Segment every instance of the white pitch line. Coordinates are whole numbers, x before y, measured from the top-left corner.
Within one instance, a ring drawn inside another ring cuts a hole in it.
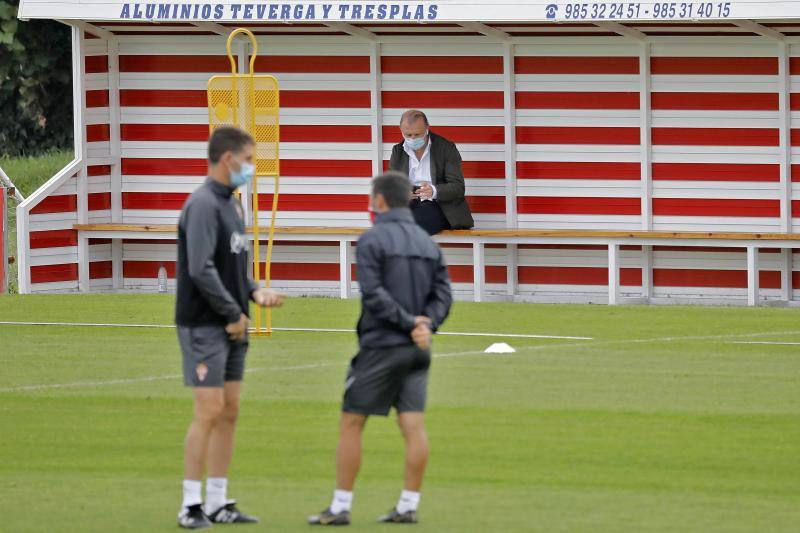
[[[454,332],[439,332],[435,335],[453,336],[484,337],[522,338],[550,339],[567,340],[580,340],[591,341],[595,339],[593,337],[567,336],[542,335],[530,334],[516,334],[494,333],[476,333]]]
[[[103,323],[90,323],[68,322],[34,322],[12,321],[0,321],[0,325],[27,326],[54,326],[77,327],[105,327],[128,328],[140,328],[163,329],[175,329],[175,325],[141,324],[125,324]]]
[[[796,346],[800,346],[800,342],[788,342],[766,341],[732,341],[728,344],[735,344],[758,345],[773,345]]]
[[[570,343],[533,345],[517,347],[517,352],[563,349],[567,348],[592,349],[599,346],[658,343],[681,341],[692,341],[721,340],[734,338],[787,335],[793,335],[800,334],[800,331],[786,331],[782,332],[768,332],[748,333],[721,335],[689,336],[681,337],[677,336],[642,339],[628,339],[597,341],[589,343]],[[484,355],[484,350],[470,351],[438,354],[433,356],[436,358],[442,358],[475,355]]]
[[[597,346],[668,342],[694,340],[720,340],[733,338],[786,335],[800,334],[800,331],[786,331],[782,332],[765,332],[722,335],[692,336],[678,337],[674,336],[645,339],[628,339],[601,341],[597,341],[590,343],[569,343],[542,345],[524,346],[517,348],[518,352],[572,348],[593,348]],[[98,382],[79,382],[60,384],[33,385],[7,388],[0,388],[0,392],[18,392],[62,388],[71,388],[101,386],[155,381],[181,378],[182,374],[125,379],[120,379]],[[280,367],[261,367],[249,369],[245,372],[256,372],[274,370],[300,370],[336,366],[341,363],[320,363]],[[435,359],[452,357],[476,355],[484,355],[484,351],[470,351],[434,354]],[[0,324],[8,324],[1,321]]]
[[[5,388],[0,388],[0,393],[5,392],[19,392],[52,389],[90,387],[115,385],[169,380],[182,378],[183,374],[172,374],[174,375],[151,376],[138,378],[118,379],[102,381],[88,382],[78,382],[54,384],[44,384]],[[282,371],[301,370],[326,367],[336,365],[333,363],[320,363],[316,364],[297,365],[280,367],[258,367],[244,370],[247,373],[252,373],[266,371]]]
[[[0,325],[31,326],[54,326],[77,327],[102,327],[135,328],[174,329],[176,325],[142,324],[94,323],[70,322],[32,322],[10,321],[0,321]],[[591,337],[521,334],[470,332],[440,332],[436,335],[453,336],[519,338],[548,339],[561,340],[595,340]],[[292,332],[349,333],[356,333],[355,329],[313,328],[272,328],[273,331]]]
[[[43,384],[4,388],[0,388],[0,393],[5,392],[16,392],[31,391],[51,389],[69,388],[90,387],[135,383],[174,379],[184,377],[176,374],[177,375],[152,376],[139,378],[119,379],[103,381],[89,382],[79,382],[52,384]]]

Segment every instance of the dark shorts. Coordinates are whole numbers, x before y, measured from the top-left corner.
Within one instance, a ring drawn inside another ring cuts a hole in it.
[[[199,387],[222,387],[226,381],[239,381],[243,379],[246,355],[249,345],[248,341],[234,342],[230,340],[223,326],[178,326],[178,337],[183,357],[183,366],[184,382],[186,386]]]
[[[431,360],[431,351],[419,349],[415,344],[394,347],[371,349],[362,348],[358,354],[352,359],[345,384],[345,390],[342,411],[360,414],[386,416],[394,405],[398,413],[409,412],[423,412],[425,408],[429,367]]]

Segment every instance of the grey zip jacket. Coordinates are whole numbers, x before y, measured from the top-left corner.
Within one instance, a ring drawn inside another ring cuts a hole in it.
[[[424,315],[431,319],[433,330],[437,330],[448,316],[452,302],[449,274],[440,249],[427,233],[416,224],[409,208],[396,208],[386,213],[377,215],[374,227],[363,234],[357,242],[357,277],[362,297],[362,309],[357,329],[361,348],[375,348],[397,346],[413,342],[410,335],[415,326],[415,316]]]
[[[242,313],[249,316],[249,300],[257,285],[248,277],[248,242],[245,232],[241,202],[233,195],[234,189],[208,178],[203,185],[190,195],[182,210],[179,221],[178,242],[176,324],[184,326],[224,325],[238,321]]]

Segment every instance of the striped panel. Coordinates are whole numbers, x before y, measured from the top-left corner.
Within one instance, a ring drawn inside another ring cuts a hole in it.
[[[523,228],[561,228],[565,229],[596,228],[633,229],[639,227],[641,214],[639,147],[639,58],[635,50],[617,51],[618,55],[575,55],[548,55],[547,46],[540,51],[533,47],[528,56],[523,48],[518,46],[518,55],[515,59],[516,92],[517,190],[518,225]],[[529,282],[534,285],[543,284],[549,273],[537,270]],[[563,284],[572,285],[567,279]]]
[[[779,192],[778,63],[776,57],[749,52],[743,47],[731,50],[731,56],[687,57],[685,46],[664,44],[656,49],[651,60],[653,121],[653,221],[655,230],[682,230],[699,227],[709,231],[779,231]]]

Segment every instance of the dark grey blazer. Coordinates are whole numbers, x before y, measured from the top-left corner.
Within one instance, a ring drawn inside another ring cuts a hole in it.
[[[462,171],[462,161],[459,151],[454,143],[432,132],[430,136],[431,148],[431,174],[433,182],[437,190],[437,201],[448,221],[453,229],[468,229],[473,227],[474,223],[469,206],[465,199],[465,183]],[[395,145],[392,151],[389,168],[408,175],[409,167],[409,155],[405,152],[402,142]]]

